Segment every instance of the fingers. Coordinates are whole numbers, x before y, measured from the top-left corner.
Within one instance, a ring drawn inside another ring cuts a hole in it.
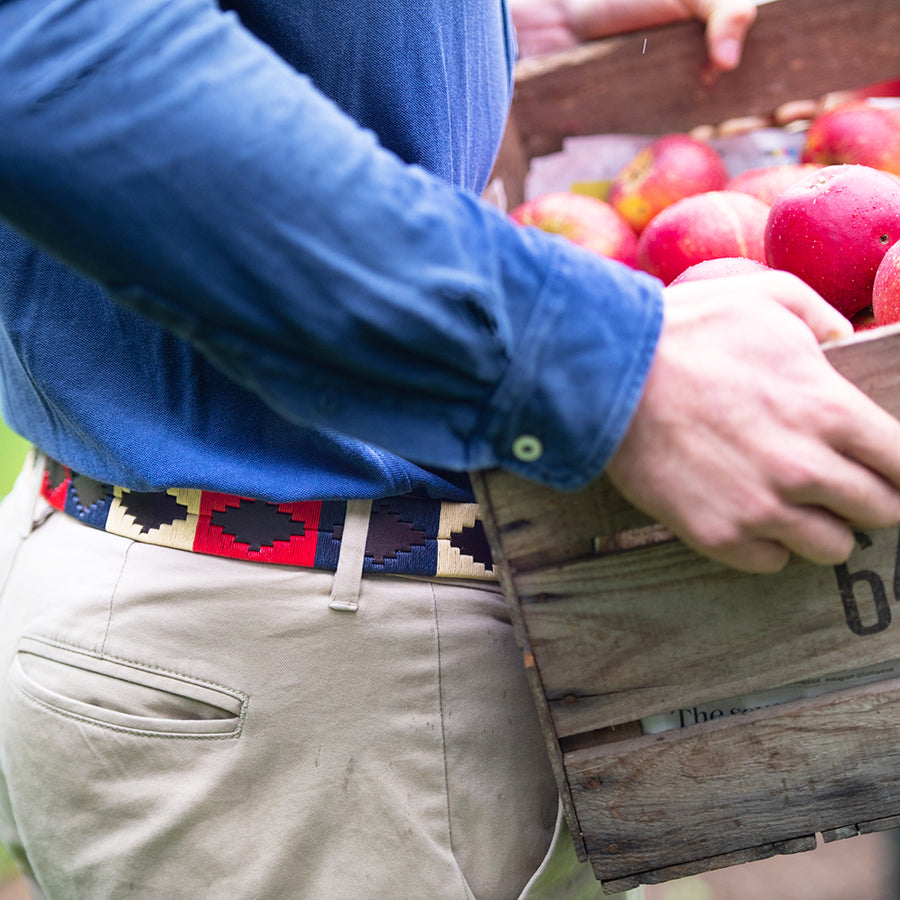
[[[836,565],[846,561],[854,549],[855,539],[852,529],[846,522],[819,508],[792,508],[793,515],[781,522],[781,529],[773,529],[772,537],[785,549],[808,561],[823,565]]]
[[[747,505],[745,521],[738,515],[717,534],[707,521],[699,532],[689,529],[681,535],[686,543],[705,555],[736,568],[753,572],[775,572],[785,565],[791,554],[817,564],[833,566],[845,562],[855,548],[854,528],[881,528],[895,525],[900,519],[900,492],[874,474],[846,460],[846,484],[830,482],[823,487],[809,487],[790,497],[788,491],[774,494],[768,507],[758,504],[767,514],[754,518],[751,502]],[[845,477],[843,472],[838,472],[838,479]]]
[[[733,70],[739,65],[747,32],[756,18],[756,4],[750,0],[702,0],[698,4],[698,15],[706,21],[706,40],[710,59],[717,68],[727,71]]]
[[[821,442],[812,440],[796,445],[786,459],[783,454],[773,473],[770,503],[747,504],[747,517],[735,546],[728,551],[737,559],[748,554],[751,561],[744,560],[740,567],[745,567],[774,564],[773,550],[769,547],[764,554],[757,543],[761,540],[772,542],[804,559],[823,565],[835,565],[846,561],[855,546],[854,528],[875,529],[893,526],[900,522],[900,487],[854,457],[846,456]],[[862,395],[859,400],[867,405],[862,416],[867,422],[870,411],[879,415],[883,412]],[[897,464],[875,437],[872,448],[889,463]],[[885,413],[887,424],[900,428],[900,424]]]
[[[680,294],[698,296],[698,291],[703,289],[710,298],[718,296],[724,298],[741,294],[749,294],[774,300],[793,313],[807,325],[819,343],[850,337],[853,333],[852,324],[812,288],[793,274],[778,270],[771,270],[731,276],[671,286],[666,289],[676,301]]]
[[[731,567],[750,572],[769,573],[778,571],[786,565],[792,554],[814,563],[824,565],[836,565],[846,561],[854,549],[855,537],[852,529],[846,521],[824,509],[814,506],[779,506],[777,517],[770,521],[750,524],[735,532],[733,540],[725,542],[708,541],[704,536],[682,535],[685,542],[699,552]]]
[[[900,461],[897,457],[897,449],[900,445],[900,422],[878,406],[859,389],[841,379],[851,399],[852,408],[860,413],[860,420],[856,421],[835,411],[834,422],[838,432],[833,438],[836,449],[846,457],[856,461],[881,475],[882,479],[896,489],[900,489]]]
[[[830,480],[827,485],[798,492],[790,498],[799,505],[813,505],[826,509],[841,520],[861,528],[885,528],[900,522],[900,490],[870,469],[836,455],[835,462],[829,471]]]
[[[808,285],[790,273],[778,271],[771,271],[752,275],[747,277],[760,278],[760,286],[772,298],[799,317],[813,332],[820,343],[852,336],[853,328],[849,320],[839,312]]]
[[[731,510],[731,517],[720,531],[706,522],[699,532],[690,530],[684,535],[685,542],[701,552],[730,566],[752,572],[775,572],[784,565],[791,553],[817,564],[836,565],[846,561],[855,545],[854,528],[876,529],[893,526],[900,522],[900,488],[854,460],[832,451],[818,452],[811,441],[808,454],[802,454],[793,467],[782,458],[769,491],[758,490],[738,508]],[[758,499],[764,494],[769,497],[768,502]]]
[[[761,539],[749,540],[733,547],[712,549],[707,546],[692,544],[689,539],[685,539],[685,543],[704,555],[734,569],[757,574],[770,574],[778,572],[786,566],[790,559],[790,551],[784,546],[776,541]]]
[[[709,531],[698,534],[687,531],[680,535],[684,542],[700,553],[731,567],[750,572],[769,573],[778,571],[786,565],[792,554],[811,562],[822,565],[837,565],[846,561],[854,549],[855,537],[852,527],[846,520],[818,506],[779,505],[777,517],[763,523],[747,523],[734,531],[733,539],[726,541],[709,540]]]
[[[835,565],[846,560],[854,546],[853,527],[885,528],[900,521],[900,423],[830,366],[819,342],[852,334],[849,322],[810,288],[789,273],[771,271],[667,287],[664,327],[639,406],[606,471],[625,497],[664,524],[697,551],[732,567],[753,572],[774,572],[784,566],[791,553],[819,564]]]
[[[853,332],[852,323],[807,284],[792,274],[780,271],[752,273],[745,278],[759,279],[758,290],[762,291],[803,320],[812,331],[820,343],[852,336]]]

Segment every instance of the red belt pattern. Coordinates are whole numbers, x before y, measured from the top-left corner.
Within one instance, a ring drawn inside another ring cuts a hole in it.
[[[336,569],[346,508],[346,501],[302,501],[277,503],[204,490],[171,488],[161,492],[137,492],[91,480],[52,460],[45,461],[41,493],[51,506],[94,528],[142,542],[227,558],[331,570]],[[489,547],[476,504],[403,496],[373,500],[363,570],[372,573],[496,580]]]

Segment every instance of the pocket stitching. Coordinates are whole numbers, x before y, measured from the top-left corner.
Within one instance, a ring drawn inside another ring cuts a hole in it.
[[[180,733],[145,730],[117,725],[98,719],[80,715],[51,704],[44,700],[35,696],[17,681],[12,681],[11,686],[19,692],[27,701],[56,715],[85,723],[100,728],[141,737],[181,740],[187,739],[200,740],[232,739],[239,736],[243,723],[243,716],[237,717],[237,723],[233,731],[218,733]]]
[[[179,679],[205,687],[223,692],[242,702],[249,700],[249,695],[244,692],[229,687],[223,684],[175,670],[149,664],[103,652],[95,653],[77,645],[43,636],[31,634],[25,634],[16,650],[22,649],[21,644],[28,642],[32,642],[68,651],[92,659],[121,664],[142,671],[164,675]]]

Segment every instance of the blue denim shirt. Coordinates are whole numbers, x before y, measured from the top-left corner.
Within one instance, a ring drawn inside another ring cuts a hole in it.
[[[481,199],[509,106],[513,35],[500,0],[234,0],[226,10],[207,0],[0,0],[0,215],[9,227],[0,226],[0,372],[4,415],[10,425],[49,454],[90,477],[143,491],[169,486],[200,487],[274,500],[382,496],[417,491],[449,499],[469,497],[465,471],[498,465],[559,489],[580,487],[599,474],[621,437],[641,392],[662,320],[660,283],[541,232],[520,228]]]

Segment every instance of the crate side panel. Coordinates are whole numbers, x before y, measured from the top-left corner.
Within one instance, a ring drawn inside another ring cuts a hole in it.
[[[888,684],[871,686],[796,704],[777,712],[764,709],[748,715],[744,724],[721,720],[678,732],[570,754],[566,761],[572,792],[587,839],[588,853],[601,880],[615,879],[729,853],[894,814],[900,809],[900,748],[895,739],[900,722],[900,689],[896,680]]]
[[[558,491],[526,480],[501,470],[492,470],[482,474],[483,492],[480,497],[490,497],[491,513],[496,523],[498,539],[503,548],[505,562],[513,574],[592,556],[616,534],[652,526],[654,520],[629,504],[605,477],[600,477],[585,489],[569,492]]]
[[[836,569],[794,560],[777,577],[740,573],[703,558],[679,542],[525,574],[516,580],[521,613],[559,737],[605,727],[665,712],[887,661],[900,659],[900,612],[898,590],[898,528],[858,533],[859,545],[844,568]]]

